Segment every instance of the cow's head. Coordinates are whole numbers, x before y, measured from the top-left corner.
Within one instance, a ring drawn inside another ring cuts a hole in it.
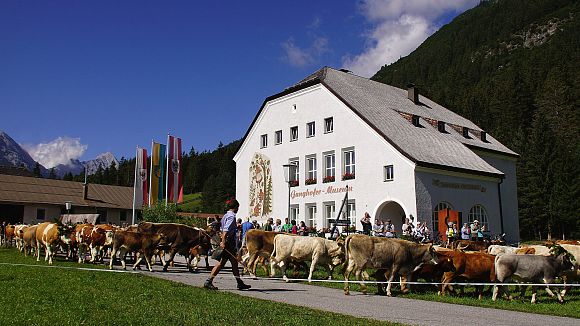
[[[57,227],[59,238],[61,242],[67,245],[71,244],[72,240],[72,234],[74,231],[74,226],[70,225],[66,225],[59,223],[57,223]]]
[[[105,245],[108,246],[113,244],[113,241],[114,231],[110,230],[105,232]]]
[[[168,238],[165,234],[161,233],[157,233],[159,234],[155,234],[154,239],[153,239],[155,244],[156,243],[159,246],[164,246],[168,244]]]
[[[434,265],[437,265],[439,262],[439,260],[436,252],[432,243],[425,246],[428,246],[424,256],[423,258],[423,262],[427,263],[428,262]]]
[[[212,237],[219,232],[220,228],[220,224],[217,222],[213,222],[207,226],[205,232],[210,236],[208,237]]]
[[[455,272],[456,270],[455,265],[454,267],[453,259],[450,257],[440,253],[436,253],[436,254],[438,258],[438,269],[443,272]]]

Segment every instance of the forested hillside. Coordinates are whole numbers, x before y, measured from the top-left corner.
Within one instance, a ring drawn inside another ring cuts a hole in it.
[[[580,2],[568,0],[498,0],[486,1],[461,15],[434,34],[410,55],[380,69],[372,79],[401,87],[411,82],[419,86],[422,93],[439,103],[470,119],[512,149],[521,155],[518,165],[518,191],[521,237],[525,239],[545,238],[549,232],[554,237],[569,237],[580,238],[580,135],[578,105],[580,86]]]

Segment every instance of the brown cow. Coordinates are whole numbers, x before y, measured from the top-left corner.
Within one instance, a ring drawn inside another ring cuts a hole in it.
[[[89,246],[91,254],[91,263],[96,263],[97,260],[103,261],[103,252],[106,247],[112,244],[112,233],[116,229],[114,226],[106,224],[98,224],[93,227],[90,234],[90,244]]]
[[[113,237],[111,257],[109,265],[109,269],[113,269],[113,264],[118,250],[120,254],[119,257],[121,260],[123,270],[126,269],[125,256],[127,252],[137,252],[137,259],[133,267],[134,270],[141,261],[144,255],[149,271],[153,271],[151,264],[151,258],[153,254],[153,250],[160,244],[164,244],[165,238],[163,234],[153,234],[119,230],[113,233]]]
[[[15,228],[15,226],[10,224],[8,224],[5,229],[4,232],[4,244],[5,246],[12,245],[12,241],[14,240]]]
[[[52,265],[52,260],[55,253],[58,247],[62,243],[66,244],[70,243],[70,233],[72,232],[72,228],[59,224],[48,222],[43,223],[39,224],[36,230],[37,254],[37,261],[41,260],[40,259],[40,254],[41,248],[45,248],[45,261],[49,260],[48,261],[49,265]]]
[[[36,232],[38,225],[34,225],[34,226],[27,227],[24,231],[23,238],[23,249],[25,256],[29,256],[27,255],[30,254],[32,249],[38,250],[36,240]]]
[[[423,264],[418,270],[414,271],[411,275],[411,281],[415,282],[419,279],[423,279],[428,282],[440,282],[443,278],[445,272],[455,271],[455,267],[451,258],[436,251],[435,253],[437,256],[437,264],[427,263]],[[405,293],[408,291],[402,278],[401,290]],[[422,286],[419,288],[427,288],[427,286]]]
[[[247,253],[242,257],[243,261],[247,261],[246,267],[251,276],[255,277],[256,269],[258,261],[258,257],[262,257],[265,259],[269,259],[274,247],[274,237],[278,234],[285,234],[282,232],[265,231],[256,229],[247,230],[246,236],[245,234]]]
[[[454,249],[466,251],[487,251],[487,248],[492,244],[488,241],[482,241],[462,240],[455,240],[452,245],[452,249]]]
[[[423,245],[408,241],[399,239],[372,237],[359,234],[348,235],[345,241],[345,251],[346,255],[344,275],[345,279],[344,294],[349,295],[349,278],[350,274],[354,269],[357,280],[361,280],[361,272],[364,278],[369,278],[364,268],[368,267],[386,271],[383,273],[377,272],[378,281],[383,281],[383,278],[388,272],[389,276],[386,295],[390,296],[392,283],[395,277],[399,275],[406,278],[413,272],[420,268],[422,264],[429,262],[437,265],[437,257],[434,251],[432,243]],[[361,291],[366,294],[366,285],[361,282]],[[378,283],[379,294],[383,293],[383,285]]]
[[[445,273],[443,278],[441,290],[441,295],[445,295],[445,291],[448,287],[450,291],[455,292],[449,284],[459,279],[475,282],[495,282],[496,278],[495,274],[494,263],[495,256],[479,252],[463,252],[456,250],[454,251],[441,251],[440,254],[450,258],[453,262],[455,271],[450,271]],[[482,298],[483,286],[476,286],[476,292],[480,300]]]
[[[75,233],[77,244],[77,249],[78,263],[84,263],[86,254],[91,249],[89,249],[91,241],[91,232],[94,227],[91,223],[85,223],[83,224],[77,224],[74,231]]]
[[[187,255],[192,248],[204,242],[209,242],[209,238],[213,235],[214,230],[209,226],[207,230],[176,223],[161,223],[141,222],[138,226],[138,231],[142,233],[162,233],[166,238],[166,245],[158,246],[162,249],[169,251],[169,259],[165,261],[163,271],[166,272],[169,265],[173,262],[175,255],[179,253],[185,255]]]

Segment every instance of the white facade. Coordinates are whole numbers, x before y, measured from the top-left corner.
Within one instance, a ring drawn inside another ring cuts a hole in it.
[[[439,202],[449,202],[453,208],[462,212],[463,221],[467,221],[470,210],[476,205],[483,207],[488,217],[490,231],[494,234],[500,233],[498,182],[502,179],[421,167],[401,153],[325,86],[320,83],[266,102],[245,138],[236,156],[236,196],[241,205],[237,216],[243,218],[251,216],[262,223],[269,217],[283,220],[288,216],[289,196],[293,220],[297,210],[297,222],[303,221],[319,229],[330,226],[327,217],[334,219],[340,208],[347,185],[352,220],[356,222],[357,229],[361,229],[360,219],[366,211],[373,217],[385,220],[390,217],[399,231],[405,217],[412,215],[417,221],[425,221],[432,226],[432,211]],[[517,229],[517,202],[515,198],[515,162],[491,156],[484,158],[488,163],[507,174],[514,174],[504,180],[502,186],[504,229],[513,242],[519,237]],[[284,177],[283,165],[297,160],[299,164],[299,185],[289,189]],[[355,179],[342,180],[346,168],[345,151],[355,151]],[[334,154],[335,170],[335,182],[322,183],[326,172],[325,155]],[[316,159],[316,184],[305,185],[305,181],[309,176],[309,161],[312,157]],[[385,167],[392,165],[393,180],[385,181]],[[333,131],[325,133],[325,121],[328,117],[333,119]],[[298,126],[298,138],[290,142],[291,128]],[[252,164],[257,155],[263,161],[269,161],[269,166]],[[314,121],[315,135],[308,138],[309,125]],[[266,207],[256,208],[256,202],[262,203],[266,197]],[[282,134],[281,143],[279,138],[280,130]]]

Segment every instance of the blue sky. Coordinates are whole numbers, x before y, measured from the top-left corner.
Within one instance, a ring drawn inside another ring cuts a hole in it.
[[[477,4],[478,0],[385,0],[343,1],[13,1],[0,1],[0,127],[48,167],[75,158],[90,159],[103,152],[111,151],[119,158],[133,156],[136,145],[149,147],[151,139],[165,142],[167,131],[182,138],[184,149],[213,150],[219,142],[227,143],[242,137],[265,98],[280,91],[324,65],[340,68],[345,67],[360,75],[370,76],[384,64],[392,62],[412,51],[427,37],[459,13]]]

